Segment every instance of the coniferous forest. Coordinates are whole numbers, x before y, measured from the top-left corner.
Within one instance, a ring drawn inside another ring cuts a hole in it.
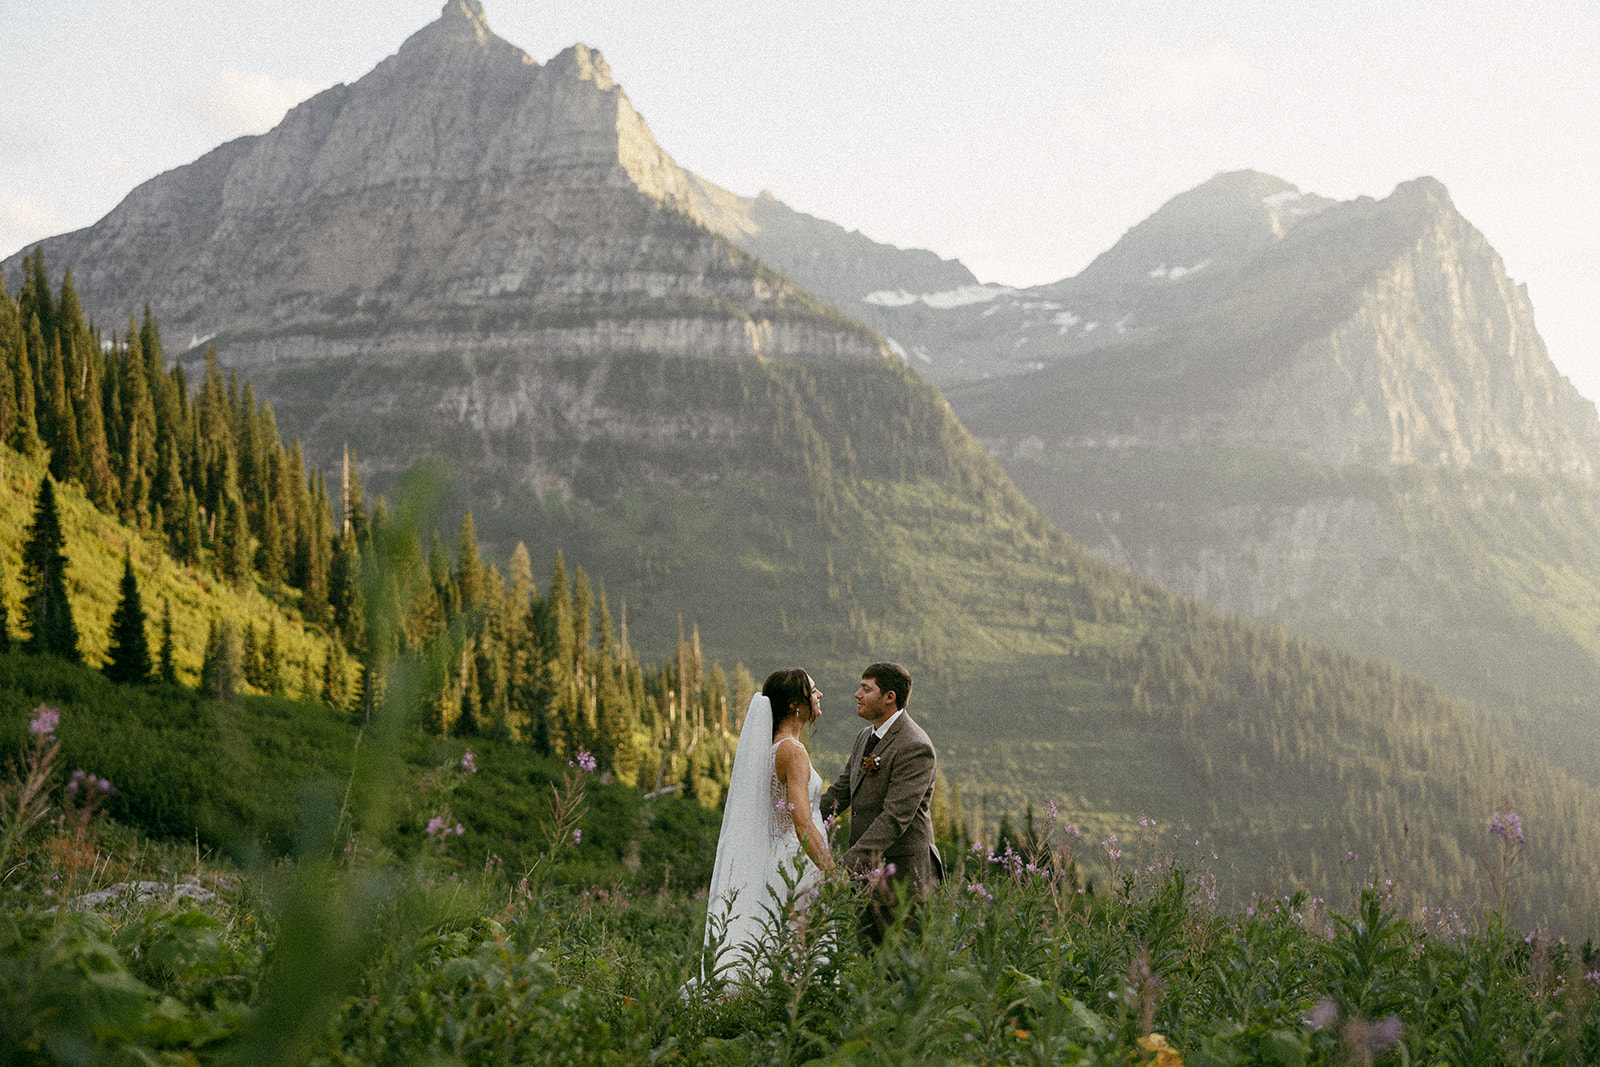
[[[450,635],[454,657],[425,713],[426,725],[441,736],[493,736],[562,757],[589,750],[624,784],[678,785],[715,800],[726,770],[731,699],[754,692],[754,682],[740,675],[736,693],[721,665],[704,663],[692,626],[669,662],[647,670],[632,652],[603,587],[558,557],[541,595],[524,545],[515,549],[504,574],[481,558],[470,511],[448,545],[436,530],[393,518],[382,498],[368,506],[355,465],[348,457],[331,490],[325,472],[307,469],[299,445],[282,442],[271,409],[207,350],[203,374],[192,388],[180,363],[167,361],[152,309],[109,336],[85,321],[69,271],[53,294],[41,251],[31,256],[17,298],[0,297],[0,437],[20,458],[48,465],[38,484],[38,514],[53,518],[58,485],[138,535],[140,544],[127,546],[112,624],[71,633],[60,533],[41,529],[22,556],[23,624],[29,648],[104,664],[109,678],[140,682],[158,664],[168,677],[207,689],[296,695],[366,716],[387,680],[384,669],[394,656]],[[134,560],[138,557],[205,586],[261,597],[264,619],[221,610],[207,620],[204,640],[173,648],[178,630],[194,634],[196,621],[146,615]],[[163,636],[154,653],[138,653],[139,633],[158,622]],[[380,582],[375,569],[380,548],[387,563]]]

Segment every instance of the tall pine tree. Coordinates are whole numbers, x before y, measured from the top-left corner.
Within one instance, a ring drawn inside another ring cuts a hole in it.
[[[178,683],[175,661],[175,645],[170,600],[164,602],[159,659],[157,675],[161,682],[174,685]]]
[[[125,555],[124,573],[121,582],[121,598],[112,617],[109,636],[110,646],[110,660],[104,671],[107,678],[117,682],[143,682],[149,679],[152,666],[146,626],[146,618],[130,553]]]
[[[80,663],[75,623],[66,592],[65,573],[67,562],[53,479],[46,475],[42,482],[36,505],[33,523],[23,549],[23,581],[26,591],[23,607],[23,621],[30,634],[25,647],[32,652],[49,654]]]
[[[214,618],[211,624],[206,651],[201,670],[200,691],[219,701],[228,702],[234,698],[241,679],[241,654],[238,630],[231,619]]]

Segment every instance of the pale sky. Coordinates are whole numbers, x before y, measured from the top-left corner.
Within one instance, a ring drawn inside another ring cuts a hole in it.
[[[1595,0],[1388,0],[1229,2],[1162,0],[868,0],[849,3],[814,0],[485,0],[490,27],[542,64],[574,41],[598,48],[663,147],[683,166],[741,195],[768,190],[791,206],[887,242],[961,259],[982,281],[1024,286],[1070,277],[1168,199],[1224,170],[1259,169],[1326,197],[1387,196],[1397,183],[1427,174],[1440,180],[1529,291],[1552,359],[1590,399],[1600,392],[1600,3]],[[438,14],[443,0],[160,0],[3,0],[0,42],[0,257],[37,239],[95,223],[137,184],[241,134],[265,132],[292,104],[333,83],[355,81]]]

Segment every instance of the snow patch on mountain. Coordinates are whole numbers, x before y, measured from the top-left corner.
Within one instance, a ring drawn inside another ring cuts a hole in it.
[[[1269,208],[1281,214],[1286,213],[1291,216],[1304,217],[1317,214],[1324,210],[1334,202],[1325,198],[1310,196],[1295,189],[1288,189],[1263,197],[1262,202]]]
[[[885,342],[890,352],[904,363],[909,364],[914,358],[925,364],[932,365],[934,360],[924,347],[919,345],[908,351],[903,344],[891,337],[886,337]]]
[[[908,293],[903,290],[885,290],[869,293],[861,299],[863,303],[886,307],[899,307],[908,306],[921,300],[921,295]]]
[[[902,290],[879,290],[862,297],[862,302],[883,307],[904,307],[918,302],[935,309],[944,310],[991,301],[1016,291],[1010,287],[998,285],[969,285],[942,292],[915,294]]]
[[[1213,262],[1212,258],[1208,258],[1192,266],[1179,266],[1169,267],[1164,263],[1147,273],[1151,279],[1160,280],[1176,281],[1209,267]]]

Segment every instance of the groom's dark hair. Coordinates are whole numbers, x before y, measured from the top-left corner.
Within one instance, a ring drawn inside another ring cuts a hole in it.
[[[907,705],[911,689],[911,679],[907,671],[900,664],[888,662],[880,662],[869,665],[862,673],[862,678],[872,680],[882,692],[894,691],[896,698],[896,709],[904,709]]]

